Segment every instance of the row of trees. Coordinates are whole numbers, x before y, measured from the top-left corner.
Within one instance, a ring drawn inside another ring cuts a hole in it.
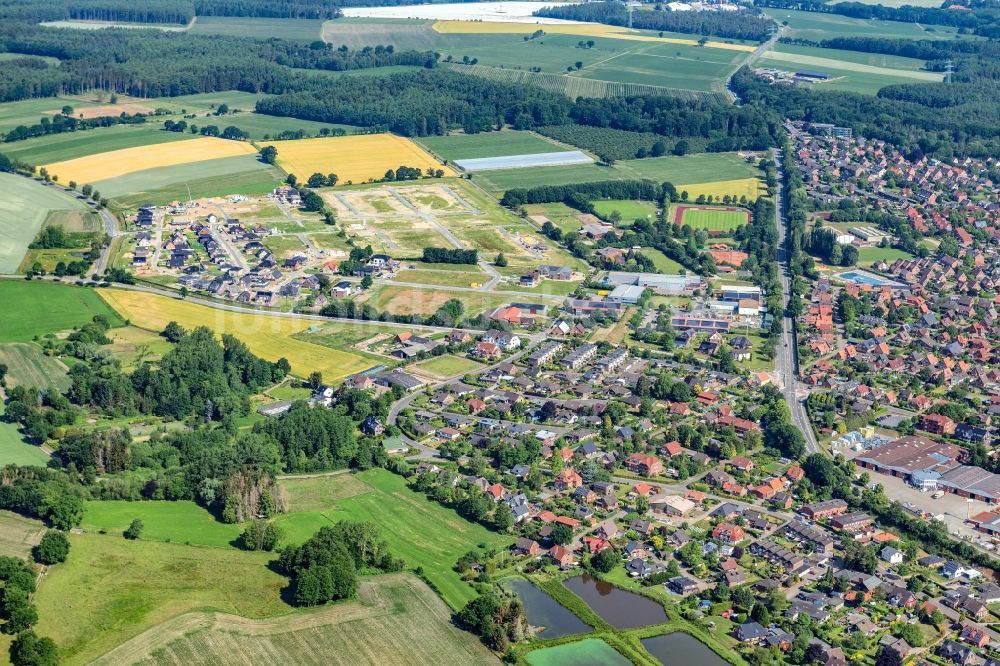
[[[732,39],[763,41],[777,27],[774,21],[760,13],[749,11],[726,12],[678,11],[630,11],[623,3],[607,1],[565,5],[558,7],[546,7],[535,12],[535,16],[630,27],[640,29],[675,32]]]
[[[456,249],[433,247],[424,247],[421,260],[427,263],[468,264],[475,265],[478,261],[478,253],[476,250]]]
[[[144,124],[148,118],[143,114],[130,115],[123,113],[116,116],[104,116],[87,119],[74,117],[72,107],[64,107],[63,113],[48,117],[42,117],[38,123],[29,126],[19,125],[3,135],[3,142],[12,142],[45,135],[80,131],[123,124]],[[0,91],[7,89],[11,91],[6,98],[0,97],[0,101],[10,101],[27,97],[44,97],[50,94],[24,94],[15,90],[16,85],[15,78],[22,83],[27,83],[26,77],[18,77],[16,70],[19,63],[26,63],[25,58],[12,61],[13,67],[9,72],[6,65],[0,72]],[[27,72],[31,78],[39,74],[39,67],[29,67]],[[59,88],[54,88],[52,94],[57,94]],[[61,85],[67,82],[61,79]],[[31,59],[26,62],[32,62],[37,60]],[[41,76],[48,76],[44,72]],[[45,69],[50,69],[47,64]]]

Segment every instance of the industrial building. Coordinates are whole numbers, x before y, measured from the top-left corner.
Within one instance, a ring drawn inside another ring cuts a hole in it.
[[[941,490],[961,496],[993,504],[1000,503],[1000,476],[977,467],[960,464],[965,457],[965,449],[956,445],[938,442],[919,436],[906,436],[875,448],[854,458],[855,464],[880,473],[900,478],[925,491]]]

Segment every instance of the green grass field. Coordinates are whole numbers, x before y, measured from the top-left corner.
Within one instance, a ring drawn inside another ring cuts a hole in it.
[[[591,49],[583,51],[581,57],[574,58],[584,63],[583,68],[570,74],[570,76],[617,82],[658,86],[706,92],[716,89],[728,71],[746,59],[747,53],[707,47],[700,47],[681,44],[663,44],[605,39],[600,39],[600,43],[609,42],[622,50],[623,54],[607,57],[590,53]],[[578,38],[567,34],[563,37],[575,44]]]
[[[265,135],[274,136],[283,131],[304,131],[307,135],[318,136],[321,129],[326,128],[331,130],[339,129],[351,134],[362,129],[355,126],[339,124],[334,124],[247,112],[229,115],[222,117],[207,117],[196,119],[195,123],[199,125],[209,125],[214,124],[221,128],[231,125],[235,126],[249,133],[251,140],[264,140]]]
[[[472,179],[492,193],[498,194],[510,189],[524,187],[528,188],[543,185],[559,185],[606,180],[649,179],[658,182],[669,181],[677,185],[703,183],[719,181],[731,181],[759,177],[759,170],[734,153],[705,153],[679,157],[675,156],[618,161],[610,167],[593,164],[501,170],[475,174]]]
[[[469,287],[473,284],[481,284],[487,281],[487,275],[481,271],[470,271],[466,272],[421,270],[404,270],[397,273],[396,280],[403,282],[408,282],[438,286],[450,286]]]
[[[460,375],[463,375],[481,368],[482,364],[467,358],[451,355],[442,355],[428,360],[420,362],[410,367],[418,369],[422,372],[444,378]]]
[[[76,132],[48,135],[4,145],[2,153],[32,165],[43,165],[99,153],[132,147],[190,139],[190,135],[162,130],[154,121],[143,125],[122,125]]]
[[[827,88],[874,94],[884,86],[898,83],[939,82],[944,76],[939,73],[922,71],[923,61],[917,59],[781,44],[763,55],[759,61],[760,65],[794,71],[804,70],[816,71],[830,75],[835,79],[814,84],[819,90]]]
[[[721,209],[699,208],[684,208],[681,219],[682,223],[696,229],[704,229],[708,231],[725,232],[735,231],[740,226],[748,223],[748,215],[746,211],[733,211]]]
[[[190,546],[146,540],[129,541],[119,535],[70,534],[71,554],[66,563],[52,568],[42,580],[34,599],[41,618],[35,629],[41,634],[53,638],[60,649],[60,663],[70,665],[87,663],[153,626],[186,612],[197,610],[214,610],[250,618],[272,617],[291,612],[280,596],[288,579],[267,567],[273,554]]]
[[[396,314],[432,314],[450,299],[457,299],[463,303],[466,314],[471,316],[510,302],[509,296],[482,291],[436,291],[432,288],[421,289],[399,285],[384,284],[376,287],[370,292],[366,301],[380,311],[387,311]]]
[[[148,103],[161,109],[165,108],[176,113],[194,113],[215,110],[220,104],[226,104],[232,114],[238,111],[253,111],[258,100],[270,96],[263,93],[252,93],[235,90],[186,95],[174,97],[155,98]],[[220,122],[224,121],[226,117],[221,117]]]
[[[232,194],[261,195],[271,191],[283,180],[275,168],[260,162],[253,156],[239,156],[209,160],[189,164],[149,169],[98,182],[94,186],[121,208],[131,208],[144,203],[165,204],[177,200],[206,197],[223,196]]]
[[[96,315],[104,315],[116,327],[125,323],[97,294],[93,289],[50,283],[4,280],[0,284],[0,302],[10,311],[19,313],[18,317],[0,317],[0,342],[16,342],[29,341],[36,336],[43,336],[86,324]]]
[[[84,204],[54,186],[46,186],[32,179],[8,173],[0,173],[0,274],[12,274],[17,272],[29,245],[34,239],[48,215],[53,210],[84,209]]]
[[[96,102],[85,102],[75,99],[57,98],[47,97],[0,104],[0,133],[5,133],[20,125],[30,126],[39,123],[41,117],[53,115],[60,112],[62,107],[67,104],[73,106],[75,110],[100,105]],[[2,152],[9,155],[11,154],[9,149],[12,144],[5,144]]]
[[[676,274],[685,272],[687,269],[682,265],[666,256],[663,252],[655,248],[649,247],[642,247],[641,252],[652,261],[657,272],[668,274]]]
[[[835,37],[866,36],[917,39],[943,39],[955,34],[955,29],[943,26],[925,26],[913,23],[859,19],[826,13],[809,12],[780,9],[763,9],[764,13],[780,23],[787,21],[790,29],[784,36],[819,41]]]
[[[914,256],[903,250],[894,248],[884,248],[873,247],[869,248],[859,248],[858,255],[858,264],[862,266],[869,266],[879,261],[893,262],[898,259],[912,259]]]
[[[474,636],[455,627],[447,608],[426,584],[410,574],[394,574],[366,579],[360,583],[356,600],[252,622],[240,617],[208,612],[189,613],[157,626],[94,662],[94,666],[120,666],[126,664],[238,665],[256,663],[349,666],[360,664],[383,664],[416,665],[440,663],[446,653],[448,662],[473,666],[499,665],[499,661]]]
[[[220,158],[185,164],[147,169],[104,180],[97,181],[92,185],[105,196],[115,198],[125,195],[152,192],[165,188],[179,185],[181,190],[187,192],[185,184],[189,184],[193,190],[203,188],[202,181],[207,178],[229,177],[257,172],[272,173],[273,168],[259,161],[255,156],[248,155]]]
[[[570,76],[579,78],[640,84],[699,91],[717,89],[727,72],[748,56],[746,52],[698,46],[688,43],[668,43],[550,33],[539,39],[525,40],[523,34],[436,32],[431,21],[415,21],[364,19],[339,19],[324,24],[324,39],[336,47],[343,44],[355,49],[374,44],[393,44],[398,49],[430,50],[441,53],[442,61],[462,62],[464,57],[475,58],[481,66],[510,70],[530,70],[538,67],[543,74],[565,75],[568,67],[574,70]],[[592,48],[582,49],[577,46],[580,41],[589,39],[595,43]],[[690,35],[665,35],[690,40]],[[583,65],[579,71],[574,67],[578,61]]]
[[[55,389],[61,392],[69,388],[70,384],[66,366],[55,357],[45,355],[41,347],[33,343],[0,343],[0,363],[7,366],[6,382],[9,388],[19,385],[45,389]]]
[[[559,152],[568,149],[532,132],[510,130],[498,132],[486,132],[472,135],[460,134],[445,136],[433,136],[420,138],[419,142],[442,159],[451,161],[467,159],[541,153]]]
[[[279,517],[278,524],[285,528],[289,542],[302,542],[321,527],[343,519],[367,520],[379,524],[393,552],[403,557],[410,567],[421,566],[452,609],[458,609],[474,596],[473,589],[452,570],[455,561],[462,554],[482,543],[492,547],[504,547],[511,539],[489,531],[409,489],[404,479],[382,469],[375,469],[358,474],[356,480],[342,475],[323,477],[324,481],[288,479],[280,483],[289,495],[291,513]],[[318,499],[327,483],[330,487],[330,500]],[[326,508],[300,512],[295,507],[299,505]],[[365,491],[357,486],[358,479],[371,488]],[[341,489],[346,484],[350,484],[346,490]]]
[[[81,527],[90,533],[105,530],[109,535],[119,536],[135,517],[142,520],[144,525],[143,538],[148,540],[217,547],[229,547],[243,531],[239,525],[222,523],[201,506],[191,501],[148,501],[140,502],[118,501],[87,501],[85,508],[85,514]]]
[[[446,602],[457,610],[475,593],[451,568],[460,555],[481,543],[499,548],[510,542],[510,538],[495,534],[409,489],[404,479],[384,470],[377,469],[354,475],[348,474],[280,480],[289,497],[289,513],[280,515],[274,521],[286,531],[283,543],[302,543],[323,526],[345,519],[372,521],[379,525],[393,552],[405,559],[409,567],[421,566],[441,592]],[[221,523],[204,509],[192,502],[148,502],[92,501],[87,503],[82,527],[89,533],[106,530],[105,540],[117,539],[134,517],[144,522],[143,541],[178,544],[200,547],[195,552],[225,552],[242,531],[240,526]]]
[[[526,661],[532,666],[628,666],[632,663],[603,640],[595,637],[578,641],[532,651],[526,655]]]
[[[312,41],[320,39],[323,26],[323,20],[270,18],[228,17],[199,16],[188,32],[192,34],[215,35],[226,35],[244,37],[256,37],[264,39],[275,38]]]
[[[19,432],[16,424],[3,419],[5,406],[0,401],[0,468],[8,464],[46,466],[49,456],[38,447],[24,441]]]
[[[615,211],[619,214],[622,226],[627,226],[637,219],[654,219],[657,208],[652,202],[625,200],[600,200],[592,202],[597,213],[603,217],[610,217]]]

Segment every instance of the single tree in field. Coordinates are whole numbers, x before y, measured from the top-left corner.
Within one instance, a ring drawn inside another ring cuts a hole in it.
[[[35,559],[40,563],[48,565],[64,562],[68,555],[70,547],[69,541],[64,532],[56,530],[49,530],[42,538],[34,550]]]
[[[128,528],[123,533],[123,535],[126,539],[133,540],[139,539],[144,528],[144,523],[139,519],[137,518],[132,520]]]
[[[275,164],[278,152],[276,147],[272,146],[266,146],[260,149],[260,157],[262,162],[269,164]]]
[[[500,267],[505,267],[509,264],[503,252],[500,252],[497,256],[495,260],[495,266]]]

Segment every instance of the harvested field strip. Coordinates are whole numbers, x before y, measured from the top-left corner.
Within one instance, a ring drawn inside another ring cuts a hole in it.
[[[30,554],[33,546],[37,545],[46,530],[45,526],[39,521],[26,518],[8,511],[0,511],[0,556],[8,556],[22,558],[27,558]]]
[[[314,322],[284,317],[226,311],[162,296],[133,291],[111,289],[99,292],[109,305],[130,321],[132,325],[156,332],[162,331],[170,321],[176,321],[186,328],[207,326],[218,334],[229,333],[241,340],[257,355],[273,361],[283,357],[289,361],[295,374],[304,377],[314,370],[320,370],[327,382],[337,382],[347,376],[371,367],[372,362],[362,356],[346,351],[332,349],[300,340],[292,337],[312,327]]]
[[[271,619],[257,620],[221,613],[201,612],[184,614],[147,631],[95,661],[94,666],[126,664],[239,664],[248,663],[343,664],[418,664],[439,663],[442,655],[447,654],[449,662],[474,665],[499,664],[498,660],[470,634],[461,631],[453,625],[447,608],[423,582],[408,574],[395,574],[364,580],[358,588],[358,600]]]
[[[447,176],[457,175],[453,170],[445,166],[411,140],[391,134],[373,134],[341,137],[319,138],[291,141],[266,142],[262,144],[276,147],[278,151],[278,165],[288,172],[294,174],[302,181],[307,180],[313,173],[336,174],[342,184],[348,181],[359,183],[372,179],[381,179],[387,170],[405,166],[423,169],[442,169]]]
[[[432,28],[439,33],[503,34],[530,34],[541,28],[548,34],[563,34],[594,37],[604,37],[625,40],[696,46],[698,42],[694,39],[671,37],[660,37],[654,34],[634,31],[624,27],[585,23],[547,24],[540,26],[534,23],[514,23],[478,21],[474,22],[460,21],[437,21]],[[708,41],[703,47],[752,53],[756,47],[752,45],[734,44],[712,41]]]
[[[210,137],[201,137],[170,143],[121,149],[50,164],[46,167],[49,173],[59,177],[60,182],[90,183],[152,168],[170,166],[220,158],[256,154],[256,149],[249,143]]]

